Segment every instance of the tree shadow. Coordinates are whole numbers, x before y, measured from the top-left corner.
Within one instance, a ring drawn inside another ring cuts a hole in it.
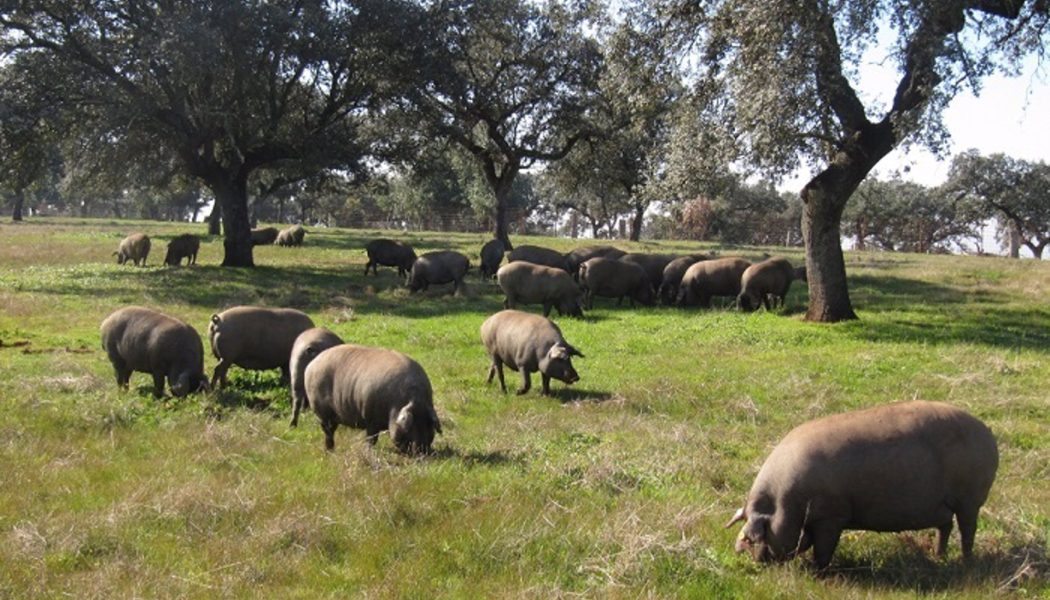
[[[875,342],[897,342],[943,344],[971,343],[1006,348],[1020,348],[1050,353],[1050,311],[1044,308],[1011,306],[1009,295],[989,289],[966,290],[919,280],[888,276],[856,276],[850,280],[855,307],[889,318],[863,319],[845,324],[843,330],[858,338]]]

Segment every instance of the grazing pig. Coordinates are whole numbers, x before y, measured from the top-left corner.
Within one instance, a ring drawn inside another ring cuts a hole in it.
[[[573,250],[565,254],[566,265],[574,278],[578,280],[578,274],[580,265],[592,258],[601,257],[613,259],[618,259],[627,253],[613,246],[584,246]]]
[[[289,366],[292,348],[296,339],[302,332],[315,326],[306,314],[294,309],[239,306],[212,315],[209,325],[209,337],[213,353],[219,360],[213,375],[211,385],[222,387],[227,383],[226,373],[233,364],[249,370],[266,370],[280,368],[282,372],[282,381],[287,382],[289,378]]]
[[[279,231],[274,243],[279,246],[284,246],[288,247],[295,246],[301,246],[305,235],[305,230],[300,223]]]
[[[463,280],[469,268],[469,258],[463,254],[455,251],[436,251],[423,254],[412,265],[407,284],[411,293],[427,289],[430,284],[438,284],[453,283],[453,294],[460,291],[463,286]]]
[[[679,305],[697,305],[709,309],[712,296],[736,296],[740,293],[741,279],[744,271],[752,264],[744,259],[731,257],[710,260],[698,261],[688,268],[682,278],[678,300]]]
[[[628,253],[618,259],[621,261],[636,264],[642,268],[646,274],[654,291],[659,289],[663,280],[663,272],[666,266],[677,257],[673,255],[640,253]]]
[[[135,233],[128,236],[121,241],[118,247],[118,251],[113,254],[117,257],[117,264],[122,265],[131,260],[135,266],[139,266],[141,261],[141,266],[145,266],[148,255],[150,251],[151,243],[150,238],[142,233]]]
[[[580,379],[571,362],[571,356],[583,357],[582,353],[566,342],[559,328],[547,318],[515,310],[504,310],[489,317],[481,326],[481,339],[492,361],[486,382],[491,383],[494,375],[498,373],[501,390],[506,393],[503,367],[504,363],[512,370],[520,372],[522,376],[522,387],[515,392],[519,395],[525,394],[531,387],[531,373],[537,371],[541,373],[543,395],[550,395],[549,383],[552,378],[571,384]]]
[[[514,308],[519,304],[542,304],[545,317],[549,316],[552,307],[557,308],[560,315],[582,317],[581,290],[568,273],[560,269],[520,261],[506,264],[497,271],[497,281],[506,296],[504,308]]]
[[[637,264],[620,260],[597,257],[584,262],[580,268],[580,278],[587,308],[592,309],[594,296],[617,298],[617,305],[621,304],[624,297],[628,297],[633,308],[636,300],[648,306],[653,304],[654,293],[650,281],[643,268]]]
[[[334,433],[339,425],[365,430],[369,443],[374,445],[379,432],[388,430],[397,449],[405,454],[429,454],[435,433],[441,433],[441,425],[433,406],[433,394],[431,384],[425,372],[419,364],[404,354],[392,350],[345,344],[324,350],[306,367],[305,386],[308,402],[320,420],[325,436],[325,448],[330,451],[334,448]]]
[[[269,245],[273,244],[279,235],[279,231],[273,227],[267,227],[263,228],[251,229],[251,242],[253,246],[262,245]]]
[[[376,239],[369,242],[365,247],[368,258],[365,269],[365,276],[371,268],[373,275],[377,275],[377,265],[397,267],[399,277],[406,277],[417,257],[412,247],[407,244],[388,239]]]
[[[560,253],[554,250],[542,247],[531,245],[522,245],[511,251],[507,258],[508,263],[520,261],[528,262],[534,264],[560,269],[568,272],[568,267],[565,257]]]
[[[481,277],[484,279],[490,279],[494,277],[504,257],[505,249],[503,243],[497,239],[492,239],[483,246],[480,253],[481,262],[480,267]]]
[[[168,244],[164,264],[172,266],[176,266],[180,265],[183,258],[187,258],[187,265],[195,264],[199,250],[200,244],[200,240],[198,236],[191,234],[182,234],[172,239]]]
[[[807,267],[805,265],[794,268],[794,279],[798,280],[804,283],[808,283]]]
[[[756,310],[759,304],[765,305],[766,310],[770,310],[778,305],[782,305],[792,282],[795,277],[795,270],[787,259],[778,257],[773,257],[751,265],[743,273],[741,279],[741,290],[737,298],[737,305],[740,310],[747,311]]]
[[[304,405],[308,405],[305,388],[304,375],[306,367],[323,351],[331,347],[344,344],[340,337],[326,328],[311,328],[300,334],[296,339],[292,348],[289,369],[290,373],[293,414],[290,426],[297,427],[299,415]]]
[[[678,298],[680,285],[683,277],[688,268],[698,261],[712,259],[707,255],[698,254],[676,258],[666,265],[663,272],[660,285],[658,289],[658,296],[665,305],[670,305]]]
[[[153,395],[158,398],[162,396],[166,377],[173,396],[182,397],[190,393],[209,389],[203,366],[203,345],[198,333],[189,325],[177,319],[147,308],[130,306],[115,311],[104,319],[100,327],[102,344],[114,368],[118,386],[127,390],[131,374],[135,371],[149,373],[153,376],[154,388]]]
[[[748,550],[756,560],[787,560],[813,546],[813,558],[818,569],[828,567],[843,529],[891,532],[931,528],[938,529],[938,555],[945,554],[954,516],[961,532],[963,557],[971,558],[979,510],[987,498],[999,462],[995,437],[986,425],[964,411],[943,403],[918,401],[880,406],[821,418],[796,427],[774,449],[760,469],[744,505],[727,525],[746,520],[736,544],[737,551]]]

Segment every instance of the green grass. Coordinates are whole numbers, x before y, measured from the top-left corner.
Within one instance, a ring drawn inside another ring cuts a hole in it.
[[[618,308],[600,300],[585,320],[556,319],[569,340],[587,355],[575,362],[582,379],[573,388],[554,383],[555,397],[503,395],[483,382],[488,364],[477,333],[483,318],[501,308],[502,296],[472,275],[467,294],[451,298],[441,286],[410,297],[391,268],[363,278],[364,242],[380,235],[406,239],[420,250],[458,248],[476,260],[484,235],[310,229],[303,248],[257,247],[255,270],[221,269],[222,240],[206,237],[196,268],[160,268],[166,241],[189,228],[184,224],[38,218],[0,229],[0,597],[133,597],[548,597],[580,594],[605,597],[984,597],[1005,592],[1032,598],[1050,594],[1050,307],[1050,264],[992,258],[847,253],[852,295],[860,320],[831,326],[804,323],[806,288],[796,285],[781,313]],[[801,560],[779,566],[759,566],[732,551],[736,531],[721,528],[742,501],[765,455],[792,426],[819,415],[912,398],[949,401],[983,418],[998,436],[1002,464],[979,524],[975,564],[961,563],[956,536],[945,562],[932,558],[933,530],[900,534],[847,533],[826,576],[818,576]],[[433,383],[445,434],[436,438],[436,455],[420,460],[397,455],[386,437],[372,450],[359,431],[339,429],[334,453],[324,453],[322,434],[312,414],[291,430],[289,398],[276,374],[231,370],[232,386],[218,394],[154,401],[148,375],[133,375],[130,392],[119,392],[99,343],[98,324],[113,309],[134,302],[184,318],[204,333],[210,314],[239,303],[298,307],[351,342],[397,348],[421,362]],[[110,255],[124,234],[143,230],[155,240],[149,268],[118,267]],[[617,244],[634,249],[686,252],[712,245],[669,243]],[[517,237],[514,241],[570,249],[572,241]],[[752,257],[779,248],[719,249]]]

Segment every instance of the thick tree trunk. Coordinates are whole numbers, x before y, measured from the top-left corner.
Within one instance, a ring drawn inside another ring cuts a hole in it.
[[[251,238],[251,230],[248,212],[246,178],[234,176],[231,180],[225,178],[207,183],[212,191],[221,210],[224,235],[224,259],[221,266],[228,267],[254,267]]]
[[[636,206],[635,211],[630,228],[630,241],[639,241],[641,232],[644,222],[645,206]]]
[[[23,220],[24,191],[20,189],[15,191],[14,198],[14,202],[12,212],[12,221],[18,222]]]
[[[803,191],[805,203],[803,214],[802,228],[806,253],[807,273],[809,292],[809,306],[806,319],[811,321],[834,322],[857,318],[850,301],[841,242],[841,233],[840,229],[841,215],[852,189],[830,189],[826,186],[812,186],[818,176]]]

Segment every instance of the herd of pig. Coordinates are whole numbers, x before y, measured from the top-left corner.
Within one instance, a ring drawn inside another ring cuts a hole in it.
[[[735,548],[763,561],[789,559],[812,548],[814,564],[826,569],[844,530],[897,531],[937,528],[937,555],[945,554],[954,519],[960,529],[963,558],[971,559],[979,510],[987,498],[998,467],[997,441],[988,427],[967,412],[944,403],[911,401],[833,415],[807,422],[790,431],[765,460],[741,508],[725,527],[744,521]],[[435,434],[442,433],[428,376],[417,362],[397,351],[344,343],[333,331],[315,327],[308,315],[293,309],[240,306],[212,315],[207,329],[212,352],[219,361],[210,380],[205,374],[203,343],[195,329],[181,320],[146,308],[132,306],[115,310],[101,324],[102,345],[114,368],[118,385],[127,388],[132,371],[151,373],[156,397],[162,396],[166,383],[175,397],[223,386],[230,366],[256,370],[279,369],[291,389],[294,427],[303,408],[311,408],[319,419],[328,451],[333,449],[337,426],[364,429],[371,444],[386,430],[398,451],[408,454],[429,454]],[[566,254],[534,246],[519,246],[503,267],[504,247],[494,240],[481,248],[482,277],[495,277],[506,294],[506,309],[488,317],[480,327],[481,340],[491,360],[487,382],[497,376],[505,394],[504,365],[522,374],[521,395],[530,390],[532,373],[540,372],[544,395],[552,378],[571,384],[579,379],[570,358],[582,355],[547,317],[552,307],[567,315],[577,315],[599,295],[651,304],[657,296],[668,302],[708,305],[712,296],[734,296],[741,309],[782,302],[793,279],[805,277],[783,259],[771,258],[753,265],[739,258],[679,257],[626,254],[609,246],[582,248]],[[366,274],[380,265],[396,267],[413,291],[448,282],[458,291],[470,264],[466,256],[449,250],[416,255],[411,247],[391,240],[373,240],[367,247]],[[117,259],[137,261],[148,253],[149,238],[131,236],[122,243]],[[544,316],[513,310],[515,304],[543,304]],[[189,255],[188,249],[170,245],[167,253]]]
[[[251,229],[251,241],[253,245],[301,246],[306,232],[302,225],[295,225],[282,230],[271,227]],[[123,239],[113,254],[117,259],[118,265],[130,262],[136,266],[145,266],[151,247],[151,240],[145,233],[134,233]],[[188,264],[195,264],[200,246],[200,238],[192,234],[182,234],[172,239],[168,244],[164,264],[172,266],[180,265],[184,258]]]

